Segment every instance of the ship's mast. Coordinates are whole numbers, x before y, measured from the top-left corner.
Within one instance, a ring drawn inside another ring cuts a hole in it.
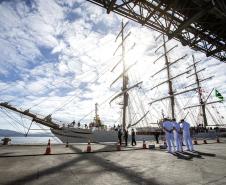
[[[152,77],[161,72],[162,71],[166,70],[167,74],[167,80],[158,84],[154,87],[149,90],[151,90],[163,84],[168,83],[168,92],[169,96],[168,97],[164,97],[159,100],[161,100],[167,98],[171,99],[170,100],[171,116],[171,118],[175,118],[175,98],[174,96],[176,95],[173,90],[172,80],[188,72],[188,71],[185,72],[177,75],[177,76],[172,77],[171,75],[170,66],[176,63],[182,59],[186,57],[186,55],[180,58],[175,61],[171,62],[169,62],[168,55],[168,53],[178,46],[178,45],[173,46],[171,49],[167,50],[166,42],[164,33],[163,35],[162,33],[163,40],[163,44],[159,47],[157,49],[155,52],[156,53],[162,46],[163,48],[163,54],[154,61],[154,63],[161,58],[164,57],[165,61],[165,67],[159,71],[155,73]],[[159,38],[158,36],[156,40]],[[153,102],[149,103],[152,104]],[[158,99],[157,101],[159,101]]]
[[[111,72],[120,64],[122,63],[122,67],[123,69],[121,74],[111,83],[110,87],[117,81],[122,78],[122,85],[121,92],[120,92],[115,96],[111,99],[110,103],[111,105],[111,102],[120,97],[122,97],[123,98],[122,103],[119,104],[123,106],[122,108],[123,112],[122,113],[122,126],[123,130],[127,128],[127,129],[131,127],[132,126],[134,126],[144,119],[147,115],[149,111],[148,111],[139,119],[135,123],[131,123],[127,124],[126,116],[128,107],[128,102],[129,94],[128,92],[133,89],[140,86],[142,83],[142,81],[141,81],[129,86],[128,85],[129,78],[128,77],[128,71],[137,63],[135,62],[127,66],[125,62],[125,40],[130,36],[131,32],[126,33],[124,32],[126,27],[128,23],[128,21],[125,25],[122,20],[121,27],[121,29],[118,35],[117,36],[115,42],[121,35],[121,42],[114,53],[115,56],[115,54],[120,47],[121,49],[121,57],[120,59],[112,69]]]
[[[98,124],[98,105],[99,104],[95,103],[95,119],[96,127]]]
[[[124,37],[124,24],[122,20],[121,27],[121,39],[122,43],[121,41],[122,47],[122,57],[123,73],[123,77],[122,75],[123,81],[123,85],[122,90],[124,93],[123,94],[123,109],[122,124],[123,130],[125,129],[126,125],[126,111],[128,104],[128,93],[123,91],[125,91],[127,89],[128,81],[128,76],[125,71],[126,70],[125,67],[125,54]]]
[[[206,104],[205,106],[202,96],[202,93],[201,88],[200,81],[197,71],[197,69],[195,61],[194,55],[192,55],[193,61],[194,72],[197,86],[198,90],[199,101],[201,106],[202,113],[204,126],[205,128],[207,125],[207,121],[205,108]]]
[[[210,76],[206,78],[202,79],[200,79],[198,73],[199,73],[205,70],[205,68],[204,68],[197,70],[197,64],[202,61],[195,61],[195,58],[193,54],[192,56],[193,60],[193,64],[187,67],[189,68],[193,67],[194,71],[194,73],[186,77],[188,78],[192,76],[195,76],[195,83],[193,83],[187,86],[186,88],[191,86],[196,85],[197,87],[199,99],[199,104],[195,105],[193,105],[185,107],[183,108],[185,109],[197,107],[201,107],[203,120],[204,127],[208,126],[208,124],[206,114],[206,105],[213,104],[221,102],[220,100],[216,101],[208,102],[207,101],[211,94],[214,89],[209,93],[208,97],[204,100],[202,94],[202,89],[201,82],[208,80],[213,78],[213,76]]]
[[[193,91],[197,90],[197,88],[194,88],[180,92],[174,92],[173,89],[173,85],[172,81],[180,76],[184,75],[190,72],[192,70],[190,69],[189,69],[181,73],[176,75],[177,76],[172,76],[170,71],[170,67],[186,57],[188,55],[185,55],[175,60],[176,61],[169,62],[168,56],[166,55],[175,48],[179,46],[177,45],[174,46],[168,50],[166,44],[165,36],[164,34],[162,35],[163,39],[163,44],[158,47],[155,52],[156,53],[162,46],[163,48],[163,52],[165,52],[152,63],[155,63],[160,59],[163,57],[165,58],[165,67],[164,67],[150,76],[153,77],[158,74],[165,70],[167,71],[167,80],[163,81],[151,88],[150,90],[152,90],[166,83],[168,83],[168,92],[169,96],[166,96],[156,100],[154,100],[148,104],[151,105],[159,101],[165,100],[166,99],[170,99],[171,117],[171,118],[175,118],[175,96],[176,96]],[[162,115],[165,116],[163,111],[162,110]],[[161,35],[156,38],[156,40],[161,36]]]
[[[168,85],[169,93],[170,97],[171,113],[171,118],[175,118],[175,102],[173,94],[174,95],[172,84],[172,81],[169,79],[171,79],[170,68],[169,63],[170,65],[167,54],[167,50],[166,46],[165,37],[163,33],[163,45],[164,51],[165,63],[167,71]]]
[[[121,106],[122,105],[123,106],[122,109],[123,110],[122,115],[122,128],[125,129],[126,129],[126,125],[128,129],[128,127],[131,126],[131,123],[127,125],[126,123],[126,117],[128,105],[128,100],[129,94],[128,92],[136,87],[140,87],[139,86],[142,82],[142,81],[135,84],[129,87],[128,86],[128,80],[129,80],[128,76],[128,72],[132,66],[133,67],[136,63],[136,62],[130,65],[131,66],[126,66],[125,61],[125,40],[130,36],[131,32],[130,32],[126,34],[125,33],[124,31],[128,23],[128,21],[125,25],[122,20],[121,27],[121,29],[119,33],[116,38],[116,42],[118,38],[121,37],[121,42],[114,53],[115,54],[120,47],[121,49],[121,58],[116,64],[111,71],[112,72],[118,65],[122,63],[122,67],[123,69],[121,74],[112,82],[110,86],[111,86],[117,81],[122,78],[122,85],[121,92],[117,94],[114,98],[111,99],[110,103],[119,97],[123,96],[121,97],[123,98]],[[136,124],[144,118],[147,114],[144,115],[141,120],[140,118],[139,120]]]

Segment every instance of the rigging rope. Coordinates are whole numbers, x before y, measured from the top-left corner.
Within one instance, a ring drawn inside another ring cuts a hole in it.
[[[6,110],[1,108],[3,114],[5,114],[9,119],[10,117],[10,121],[11,120],[13,121],[11,122],[4,117],[3,118],[13,127],[18,131],[16,132],[18,132],[24,135],[23,130],[22,132],[18,126],[16,126],[18,125],[13,122],[18,122],[11,118],[11,116],[8,114],[7,114]]]
[[[69,98],[72,98],[65,103],[64,104],[57,108],[51,113],[49,114],[54,114],[55,113],[67,105],[74,100],[77,96],[76,97],[77,92],[73,95],[71,95],[73,96]],[[100,80],[100,76],[101,77],[108,71],[108,67],[102,74],[100,73],[96,79],[92,82],[90,83],[93,83],[97,81],[99,78]]]
[[[24,133],[26,133],[24,121],[22,117],[22,114],[20,114],[21,122],[23,126],[24,130]]]
[[[116,93],[112,95],[100,103],[99,106],[103,105],[104,104],[110,99],[116,95]],[[93,112],[96,111],[94,109],[92,110],[80,119],[79,122],[81,121]]]

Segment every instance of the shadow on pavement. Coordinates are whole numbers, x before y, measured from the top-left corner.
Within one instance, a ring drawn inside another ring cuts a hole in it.
[[[14,180],[10,182],[6,183],[6,185],[20,185],[28,184],[37,179],[46,176],[59,172],[59,171],[74,165],[79,162],[83,160],[87,160],[96,165],[100,166],[105,170],[100,172],[106,173],[106,171],[109,172],[115,173],[124,178],[128,180],[127,181],[131,183],[141,185],[139,184],[156,185],[161,185],[153,178],[144,178],[136,173],[134,170],[126,168],[114,162],[107,160],[102,157],[98,156],[94,153],[90,153],[92,154],[84,155],[80,155],[74,159],[68,161],[63,163],[56,166],[51,167],[47,169],[40,171],[34,173]],[[76,152],[83,152],[79,149],[73,146],[70,146],[71,149]]]

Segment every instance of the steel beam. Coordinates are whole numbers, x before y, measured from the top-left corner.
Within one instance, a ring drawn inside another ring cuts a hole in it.
[[[114,4],[115,5],[116,0],[112,0],[109,5],[107,9],[107,12],[109,15],[110,11],[114,10],[113,9]]]
[[[86,0],[106,9],[108,14],[112,11],[116,13],[140,24],[164,34],[169,35],[170,38],[173,37],[178,40],[184,45],[188,45],[193,49],[204,53],[208,56],[214,57],[222,61],[226,62],[226,45],[225,47],[226,39],[226,18],[222,14],[218,14],[220,7],[216,7],[215,4],[212,10],[212,4],[205,2],[207,1],[191,0],[176,1],[168,0],[123,0],[119,1],[115,0]]]
[[[210,11],[212,7],[211,8],[207,7],[209,8],[205,8],[196,14],[192,17],[182,23],[182,24],[178,27],[179,28],[172,33],[168,35],[169,39],[171,39],[180,32],[184,29],[186,28],[201,17],[209,11]]]

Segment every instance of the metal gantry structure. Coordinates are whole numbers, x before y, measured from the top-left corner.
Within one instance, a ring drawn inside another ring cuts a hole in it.
[[[207,57],[212,56],[221,61],[226,62],[226,0],[86,0],[106,9],[107,13],[114,12],[125,17],[164,34],[167,35],[169,40],[174,38],[181,42],[183,46],[188,46],[197,51],[200,51],[205,53]]]

